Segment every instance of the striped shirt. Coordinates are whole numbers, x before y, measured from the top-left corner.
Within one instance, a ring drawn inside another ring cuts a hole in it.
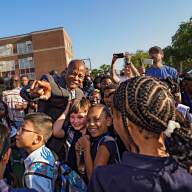
[[[7,104],[9,112],[9,116],[12,121],[23,121],[24,115],[25,115],[24,110],[20,110],[16,109],[16,105],[20,105],[27,104],[27,100],[26,102],[20,95],[20,92],[21,88],[15,88],[15,89],[4,91],[3,90],[2,96],[2,100]]]

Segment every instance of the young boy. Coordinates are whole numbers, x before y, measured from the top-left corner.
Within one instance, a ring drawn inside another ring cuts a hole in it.
[[[24,178],[24,184],[29,188],[33,188],[40,192],[48,192],[46,191],[52,192],[54,189],[54,165],[55,161],[54,157],[52,153],[45,145],[45,144],[50,137],[52,133],[52,126],[53,128],[52,119],[44,113],[30,113],[24,118],[24,122],[20,128],[17,132],[16,139],[16,143],[17,147],[22,148],[30,155],[24,160],[25,169]]]
[[[78,171],[77,168],[77,162],[75,149],[75,145],[78,140],[81,136],[86,134],[87,131],[86,126],[87,113],[89,109],[90,105],[89,99],[83,98],[80,100],[76,100],[72,105],[70,108],[70,100],[66,109],[63,113],[56,121],[53,126],[53,135],[58,138],[64,138],[65,154],[66,157],[64,158],[61,156],[59,156],[62,161],[64,160],[72,169]],[[69,118],[69,123],[66,123],[67,119],[64,117],[68,116]]]
[[[6,181],[3,178],[7,163],[8,163],[11,151],[10,147],[10,143],[9,130],[7,127],[2,124],[0,124],[0,191],[3,192],[36,192],[36,190],[24,188],[22,189],[14,189],[7,185]]]

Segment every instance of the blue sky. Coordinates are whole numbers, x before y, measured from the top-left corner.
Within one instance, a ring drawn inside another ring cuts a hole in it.
[[[187,21],[192,15],[192,0],[161,0],[157,1],[153,0],[27,0],[1,0],[0,17],[0,24],[1,28],[0,33],[0,37],[21,34],[44,29],[63,26],[71,38],[73,45],[73,50],[75,58],[91,58],[93,69],[104,63],[109,64],[111,61],[112,54],[115,52],[134,52],[139,49],[146,50],[151,46],[156,45],[164,47],[171,43],[171,38],[178,28],[179,24],[183,21]]]

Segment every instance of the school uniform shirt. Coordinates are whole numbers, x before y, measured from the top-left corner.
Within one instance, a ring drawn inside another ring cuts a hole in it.
[[[96,168],[91,178],[90,183],[88,187],[88,192],[119,192],[117,191],[126,192],[179,192],[192,192],[192,176],[184,169],[180,167],[173,158],[169,157],[156,157],[148,156],[134,153],[124,152],[122,161],[120,164],[105,166],[101,166]]]
[[[118,147],[114,138],[112,135],[114,135],[110,132],[107,132],[96,138],[92,138],[91,147],[91,155],[93,160],[95,160],[96,156],[99,146],[104,145],[106,147],[110,154],[110,157],[108,163],[109,164],[117,163],[118,162],[120,157],[119,158],[119,154]]]
[[[82,135],[79,131],[77,131],[70,125],[66,126],[63,127],[63,128],[65,132],[65,148],[66,162],[70,168],[77,171],[78,170],[77,167],[76,153],[75,149],[75,145],[78,140]]]
[[[24,161],[25,168],[24,177],[24,183],[26,187],[35,189],[36,190],[39,192],[48,192],[46,191],[53,192],[54,190],[54,185],[55,171],[54,167],[55,161],[54,157],[52,153],[48,148],[43,145],[39,148],[31,153]]]

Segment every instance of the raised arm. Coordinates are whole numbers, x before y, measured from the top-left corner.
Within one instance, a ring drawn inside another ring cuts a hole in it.
[[[68,101],[68,103],[65,110],[55,122],[53,125],[53,136],[57,137],[58,138],[63,138],[65,134],[64,130],[62,128],[65,121],[66,117],[68,114],[70,108],[71,102],[72,101]]]
[[[114,54],[112,59],[111,66],[111,77],[112,79],[115,83],[119,83],[120,81],[120,79],[116,73],[115,67],[115,63],[117,59],[117,58]]]

